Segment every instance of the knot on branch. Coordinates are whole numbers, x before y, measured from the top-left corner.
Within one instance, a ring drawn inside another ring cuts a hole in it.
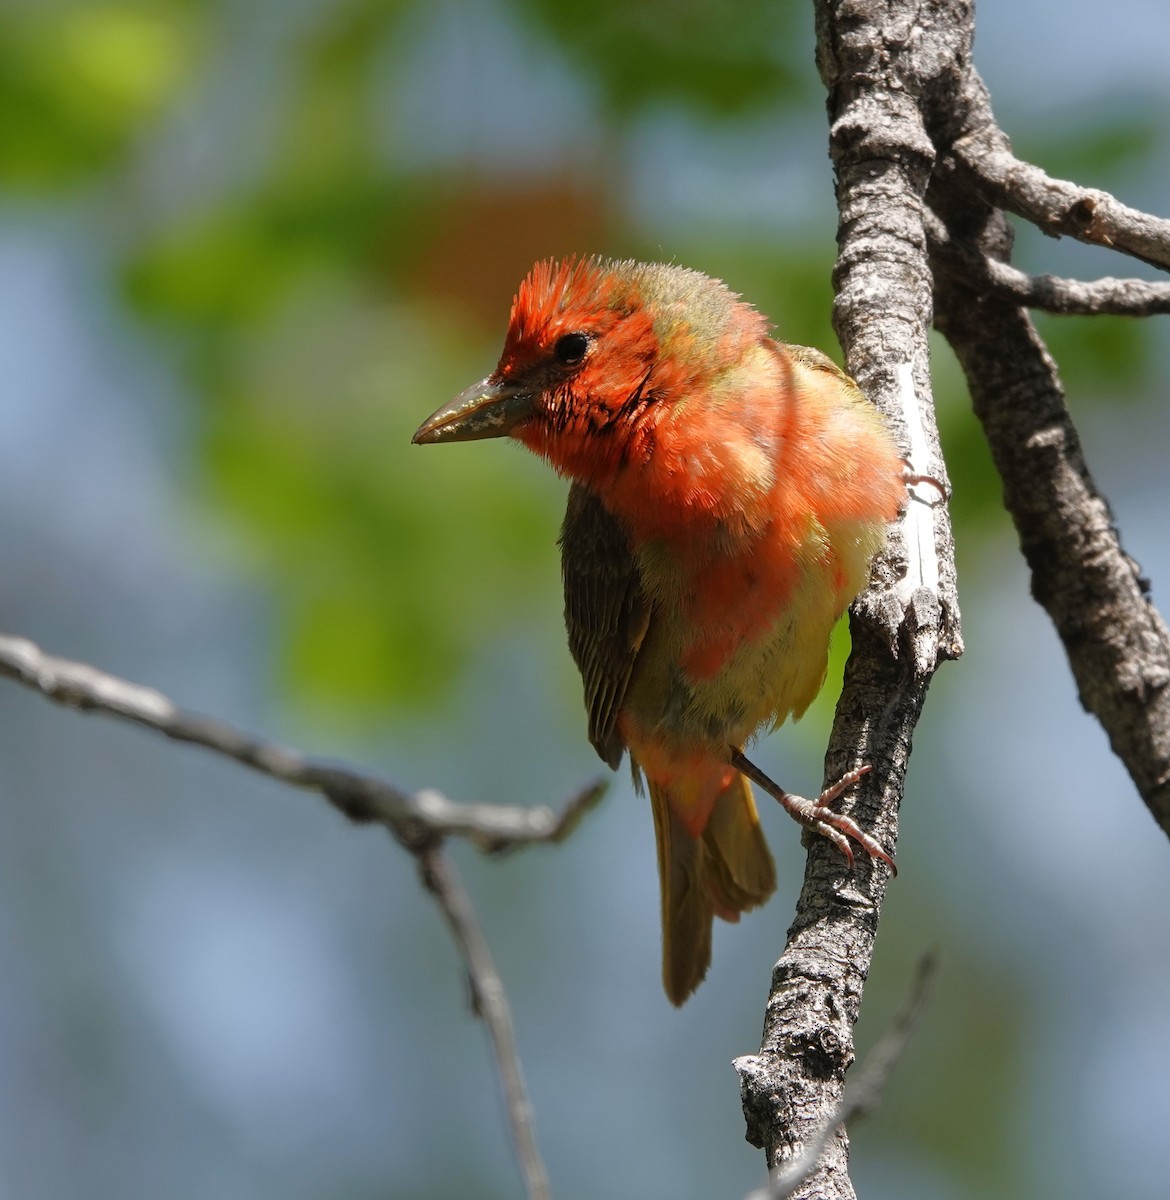
[[[733,1060],[733,1067],[740,1077],[740,1092],[746,1127],[745,1140],[754,1147],[762,1150],[767,1145],[771,1129],[782,1120],[785,1104],[780,1095],[770,1084],[775,1074],[762,1053],[758,1055],[744,1055]]]
[[[854,1060],[854,1055],[851,1036],[843,1038],[833,1026],[822,1026],[788,1038],[788,1054],[800,1062],[804,1077],[821,1082],[842,1081],[848,1068]]]
[[[1066,212],[1065,223],[1074,236],[1112,246],[1112,242],[1108,234],[1099,227],[1097,221],[1100,199],[1097,194],[1086,194],[1070,205]]]

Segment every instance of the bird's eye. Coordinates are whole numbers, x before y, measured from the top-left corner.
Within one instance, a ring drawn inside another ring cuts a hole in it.
[[[588,348],[589,342],[588,337],[582,333],[569,333],[560,337],[555,344],[554,353],[557,360],[560,364],[567,366],[575,366],[582,361]]]

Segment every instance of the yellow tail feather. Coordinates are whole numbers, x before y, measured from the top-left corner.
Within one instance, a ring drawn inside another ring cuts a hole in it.
[[[762,903],[775,889],[775,868],[760,826],[750,787],[739,773],[717,799],[701,837],[692,837],[676,815],[668,792],[651,782],[649,788],[657,838],[663,926],[663,982],[668,999],[680,1006],[702,981],[711,960],[712,918],[717,916],[730,921],[738,920],[739,914]]]

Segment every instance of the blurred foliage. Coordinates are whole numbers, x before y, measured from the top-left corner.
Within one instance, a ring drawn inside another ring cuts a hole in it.
[[[533,260],[548,254],[596,250],[680,259],[727,279],[770,317],[785,340],[831,347],[830,245],[723,224],[666,247],[631,223],[622,206],[643,116],[674,108],[709,123],[804,107],[815,121],[821,102],[808,51],[813,30],[803,5],[753,5],[732,21],[714,0],[636,5],[518,0],[500,7],[404,0],[307,0],[264,37],[210,0],[57,3],[20,6],[0,29],[0,182],[11,190],[71,190],[105,177],[125,199],[124,293],[143,318],[165,332],[184,365],[198,405],[195,478],[268,580],[281,612],[281,659],[294,694],[362,713],[392,702],[406,714],[443,699],[478,639],[547,603],[559,486],[500,446],[427,453],[408,448],[409,433],[423,416],[492,365],[513,287]],[[1054,323],[1044,332],[1082,387],[1132,389],[1144,368],[1145,331],[1120,319]],[[940,372],[940,411],[960,521],[977,524],[998,507],[998,488],[954,369]],[[1108,123],[1051,147],[1050,164],[1073,171],[1124,166],[1147,149],[1153,126]],[[540,97],[559,86],[589,97],[588,138],[541,134]],[[253,36],[256,85],[216,118],[214,81],[239,36]],[[510,36],[557,77],[508,71],[481,86],[485,20],[502,46]],[[181,179],[158,184],[142,168],[155,141],[168,142]],[[548,149],[517,171],[515,154],[543,135]],[[441,154],[433,149],[460,120],[468,132]]]
[[[1059,318],[1044,314],[1036,314],[1036,323],[1050,350],[1059,365],[1062,376],[1076,399],[1097,394],[1114,401],[1139,397],[1152,363],[1152,346],[1148,322],[1117,316]]]
[[[545,566],[558,508],[558,488],[500,446],[435,454],[408,450],[409,433],[422,416],[491,366],[514,284],[537,256],[575,251],[669,255],[724,277],[768,314],[786,340],[831,347],[829,245],[779,240],[728,223],[665,248],[631,224],[622,203],[642,115],[675,108],[709,122],[804,106],[814,120],[820,101],[807,50],[812,31],[802,5],[755,5],[731,22],[715,0],[639,5],[518,0],[498,7],[400,0],[318,0],[299,5],[281,32],[256,43],[256,87],[217,125],[206,93],[241,27],[228,8],[202,0],[57,3],[19,6],[0,29],[0,181],[11,190],[74,190],[102,176],[130,201],[124,259],[126,297],[173,342],[198,400],[197,478],[269,579],[281,608],[287,680],[299,694],[361,711],[390,702],[411,711],[443,697],[478,638],[550,599]],[[540,112],[523,91],[493,117],[495,92],[556,86],[512,73],[478,86],[483,21],[590,98],[589,138],[550,139],[547,152],[517,171],[514,152],[541,129],[509,128],[505,112]],[[1142,326],[1119,319],[1045,323],[1054,351],[1081,388],[1123,392],[1138,385],[1147,360]],[[940,371],[940,412],[961,521],[977,524],[998,506],[998,489],[953,368]],[[1073,173],[1124,168],[1148,149],[1154,126],[1105,120],[1047,148],[1050,166]],[[205,187],[153,186],[141,169],[155,138],[170,141],[179,168]],[[458,121],[469,122],[463,142],[429,160],[418,155]],[[181,111],[214,149],[189,145],[167,115]],[[247,143],[253,117],[267,121],[265,142]]]
[[[99,170],[124,165],[119,162],[158,114],[178,97],[199,66],[207,6],[182,0],[144,0],[138,3],[46,3],[6,6],[0,31],[0,185],[6,189],[37,190],[78,185]]]
[[[731,20],[727,6],[717,0],[655,0],[635,5],[618,0],[517,0],[517,8],[546,26],[572,61],[588,73],[609,113],[621,118],[644,106],[672,103],[729,117],[794,98],[809,79],[812,61],[807,51],[812,20],[806,6],[786,3],[741,5]]]
[[[403,451],[425,410],[484,370],[460,339],[443,334],[452,321],[427,320],[417,309],[375,303],[352,297],[324,297],[283,318],[270,340],[258,337],[233,366],[234,392],[217,394],[205,414],[207,479],[215,500],[244,521],[269,572],[276,577],[286,622],[288,684],[304,695],[319,695],[360,708],[398,698],[407,706],[422,707],[443,697],[471,645],[511,621],[517,579],[541,577],[552,554],[559,486],[511,446],[492,456],[457,447],[451,469],[435,473],[437,455]]]
[[[1133,172],[1149,161],[1164,130],[1164,123],[1158,115],[1159,102],[1151,101],[1140,105],[1127,104],[1115,111],[1099,109],[1087,119],[1081,114],[1038,137],[1033,131],[1024,131],[1022,136],[1012,135],[1016,153],[1041,165],[1046,172],[1058,178],[1074,180],[1086,186],[1117,187],[1117,179]]]

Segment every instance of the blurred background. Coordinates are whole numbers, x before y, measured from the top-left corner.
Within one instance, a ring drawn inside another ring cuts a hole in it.
[[[783,337],[838,351],[828,323],[835,215],[810,4],[645,3],[605,0],[6,0],[0,17],[0,626],[269,735],[468,800],[555,804],[599,773],[561,626],[556,536],[565,486],[516,446],[412,447],[408,436],[425,415],[494,365],[514,287],[536,257],[578,251],[674,260],[722,277],[771,316]],[[116,723],[69,714],[8,683],[0,692],[0,1198],[512,1197],[520,1194],[483,1030],[470,1015],[458,961],[407,856],[377,831],[350,828],[321,802]],[[954,364],[940,345],[936,376],[956,514],[967,657],[938,676],[916,742],[898,857],[857,1042],[862,1053],[886,1027],[926,946],[942,951],[935,998],[878,1114],[853,1129],[855,1183],[865,1197],[1164,1197],[1170,1168],[1170,851],[1077,699],[1055,636],[1027,593],[1027,579]],[[799,832],[778,809],[763,812],[782,875],[778,897],[736,927],[720,926],[710,978],[681,1012],[660,993],[658,907],[650,815],[624,775],[570,843],[492,862],[455,848],[505,979],[555,1196],[735,1197],[763,1180],[763,1157],[745,1144],[731,1057],[757,1048],[771,964],[780,952],[802,870]],[[1021,0],[980,10],[976,58],[1017,151],[1049,168],[1163,214],[1170,189],[1170,11],[1158,0],[1064,5]],[[1134,554],[1166,597],[1167,343],[1154,322],[1045,320],[1093,466]],[[760,764],[799,792],[816,788],[846,637],[824,696],[805,721],[766,740]],[[1023,233],[1018,260],[1035,271],[1141,274],[1133,262]]]

